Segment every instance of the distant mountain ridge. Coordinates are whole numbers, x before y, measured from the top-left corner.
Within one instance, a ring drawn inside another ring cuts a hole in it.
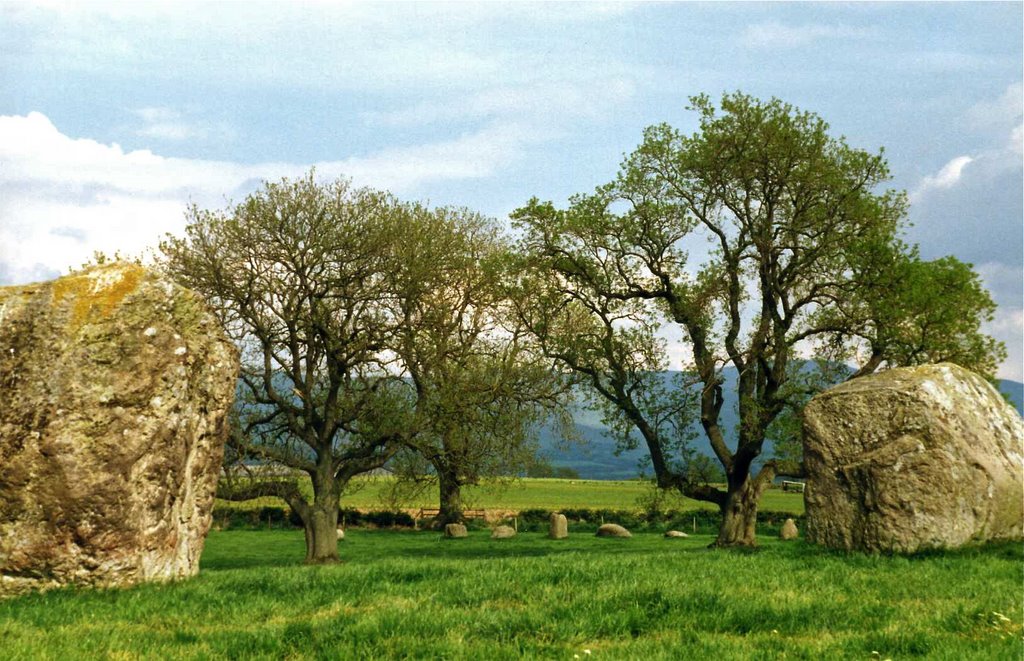
[[[553,429],[546,427],[541,430],[540,441],[541,451],[552,466],[574,469],[583,479],[601,479],[612,480],[631,479],[639,476],[642,468],[646,467],[645,474],[650,475],[652,471],[645,461],[648,455],[646,447],[641,441],[639,449],[626,451],[619,455],[615,455],[616,443],[607,433],[607,427],[602,423],[600,414],[580,403],[573,415],[576,431],[584,441],[582,445],[565,445]],[[735,370],[726,370],[725,404],[722,413],[722,425],[726,432],[730,447],[734,447],[733,434],[737,420],[735,408]],[[999,389],[1024,416],[1024,383],[1008,380],[999,380]],[[695,449],[705,454],[712,455],[702,432],[694,443]],[[770,444],[766,444],[764,456],[770,456]],[[666,373],[665,378],[670,378],[671,373]]]

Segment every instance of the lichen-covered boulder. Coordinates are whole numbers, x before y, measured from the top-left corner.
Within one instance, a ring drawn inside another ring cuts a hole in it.
[[[1024,427],[1020,416],[986,380],[954,364],[940,364],[910,368],[898,368],[847,382],[814,397],[804,410],[804,460],[808,476],[805,498],[807,520],[805,536],[808,541],[836,548],[883,552],[911,552],[925,548],[955,548],[968,542],[1021,538],[1024,527]]]
[[[234,398],[238,366],[237,352],[198,296],[137,265],[114,262],[46,283],[0,288],[0,595],[73,583],[106,587],[195,575],[211,516],[227,427],[226,417]]]

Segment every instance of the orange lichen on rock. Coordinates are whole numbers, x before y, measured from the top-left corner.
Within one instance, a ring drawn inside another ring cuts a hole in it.
[[[53,282],[53,300],[55,305],[59,305],[70,297],[72,307],[70,312],[69,325],[73,328],[77,328],[89,322],[109,317],[125,297],[137,289],[144,272],[140,265],[119,262],[90,270],[82,274],[64,277]]]

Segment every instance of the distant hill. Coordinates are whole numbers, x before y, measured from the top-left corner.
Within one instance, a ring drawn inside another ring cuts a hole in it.
[[[1024,383],[1007,380],[999,380],[999,387],[1000,391],[1005,394],[1020,413],[1024,416]]]
[[[540,438],[542,452],[553,466],[570,468],[578,472],[581,478],[617,480],[636,478],[643,470],[649,476],[652,472],[647,461],[647,448],[641,443],[640,448],[624,452],[620,455],[615,454],[616,444],[607,434],[607,429],[601,422],[599,413],[589,409],[582,403],[577,406],[573,416],[577,432],[583,440],[582,444],[565,445],[552,428],[543,428]],[[735,370],[726,370],[725,405],[723,409],[722,422],[732,447],[732,430],[736,427],[737,415],[735,409]],[[1006,394],[1019,413],[1024,414],[1024,383],[1006,380],[999,380],[999,389]],[[696,449],[710,456],[711,452],[704,437],[700,435],[695,443]],[[770,456],[770,446],[766,445],[764,456]],[[670,378],[671,374],[667,373],[665,378]]]

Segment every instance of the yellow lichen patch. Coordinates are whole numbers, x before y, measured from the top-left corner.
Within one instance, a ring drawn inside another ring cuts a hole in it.
[[[143,268],[135,264],[115,263],[53,281],[53,296],[54,304],[59,304],[69,297],[73,298],[69,323],[72,328],[77,328],[87,323],[109,317],[116,308],[127,295],[136,290],[144,272]]]

